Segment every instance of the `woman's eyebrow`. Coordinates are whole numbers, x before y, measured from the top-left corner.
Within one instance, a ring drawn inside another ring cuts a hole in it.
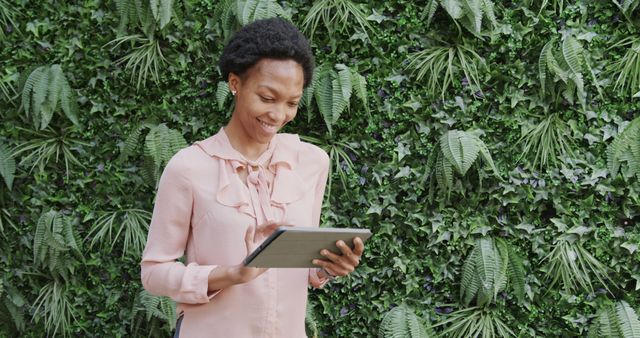
[[[276,89],[270,86],[265,84],[260,84],[262,85],[258,85],[258,89],[263,88],[265,88],[275,94],[280,94],[280,92]],[[302,97],[303,93],[302,92],[290,98],[295,99]]]

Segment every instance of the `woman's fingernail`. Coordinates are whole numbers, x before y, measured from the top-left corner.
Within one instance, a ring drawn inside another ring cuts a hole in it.
[[[328,250],[322,250],[321,253],[322,255],[326,256],[328,252],[326,251]]]

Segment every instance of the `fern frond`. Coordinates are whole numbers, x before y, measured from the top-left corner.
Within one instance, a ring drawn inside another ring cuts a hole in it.
[[[76,97],[71,88],[66,77],[63,76],[61,80],[61,87],[59,96],[61,101],[61,106],[65,114],[70,121],[77,126],[81,125],[80,124],[78,118],[78,109],[76,99]]]
[[[152,159],[155,168],[159,168],[162,164],[162,160],[164,157],[162,133],[162,129],[167,128],[165,124],[160,124],[151,129],[145,138],[144,155]]]
[[[160,25],[160,29],[164,28],[170,21],[171,19],[173,3],[173,0],[161,0],[159,17]]]
[[[476,33],[480,33],[482,29],[482,24],[483,14],[481,6],[481,0],[463,0],[463,6],[471,22]]]
[[[31,116],[34,125],[36,129],[43,130],[48,126],[57,107],[59,101],[65,114],[74,124],[79,125],[75,105],[75,96],[72,95],[71,90],[62,69],[59,65],[53,65],[50,67],[40,66],[35,69],[27,78],[23,87],[22,94],[22,106],[27,117]]]
[[[484,14],[489,20],[492,24],[493,26],[497,26],[498,24],[497,18],[495,14],[495,7],[494,3],[490,0],[482,0],[482,9],[484,13]]]
[[[509,244],[503,239],[497,239],[496,244],[499,250],[499,254],[503,259],[503,267],[506,273],[503,273],[508,279],[511,286],[519,302],[523,302],[525,295],[525,272],[522,258],[520,256],[515,250],[513,246]],[[497,289],[503,289],[501,287]]]
[[[49,233],[53,222],[57,214],[55,211],[50,211],[40,216],[36,225],[36,230],[34,235],[33,246],[34,262],[38,263],[43,262],[47,254],[48,248],[46,243],[49,239]]]
[[[525,296],[525,274],[526,274],[524,269],[523,260],[513,247],[509,246],[509,267],[508,274],[510,281],[512,284],[512,288],[516,297],[520,303],[524,302]]]
[[[151,320],[152,317],[158,318],[169,323],[172,328],[176,320],[175,303],[167,297],[157,296],[150,294],[143,289],[139,294],[137,298],[139,305],[141,305],[145,313],[147,321]]]
[[[401,305],[392,309],[385,314],[380,325],[379,334],[379,338],[427,338],[432,336],[424,325],[422,320],[417,316],[413,310],[405,304],[401,304]]]
[[[617,328],[617,320],[614,306],[605,306],[598,310],[596,315],[596,319],[594,323],[590,329],[590,336],[595,337],[614,337],[618,335]]]
[[[80,248],[80,242],[77,238],[77,234],[74,230],[74,226],[69,217],[65,217],[63,224],[62,234],[64,239],[65,246],[75,250],[76,252],[81,253]]]
[[[131,10],[130,6],[132,6],[131,0],[116,0],[115,2],[118,13],[120,18],[119,23],[118,29],[118,33],[124,32],[129,22],[130,14]]]
[[[624,160],[625,156],[631,154],[636,160],[635,162],[640,161],[640,118],[636,118],[619,134],[607,148],[607,161],[608,169],[612,177],[616,176],[619,170],[621,162]],[[640,175],[640,168],[632,168],[636,175]],[[633,163],[633,160],[629,161],[626,161]]]
[[[438,7],[438,0],[429,0],[429,1],[425,7],[425,11],[423,13],[423,18],[426,17],[426,26],[429,27],[432,21],[436,11]]]
[[[353,90],[352,81],[352,73],[349,68],[342,64],[338,64],[334,67],[337,69],[337,77],[339,85],[340,90],[342,94],[342,99],[348,102],[350,100],[351,94]]]
[[[583,53],[582,47],[576,38],[571,35],[567,35],[562,42],[562,52],[564,59],[571,70],[575,74],[581,74],[584,66],[584,62]]]
[[[458,0],[441,0],[441,5],[452,18],[457,20],[458,19],[462,18],[463,14],[463,10],[461,2]]]
[[[173,155],[177,153],[180,150],[187,147],[188,145],[181,132],[177,130],[173,129],[168,129],[167,132],[168,134],[166,135],[168,143],[168,151],[163,161],[163,165],[166,165]]]
[[[482,238],[475,243],[478,250],[475,256],[476,260],[476,272],[481,281],[480,288],[480,292],[478,294],[477,305],[481,306],[491,301],[495,296],[494,289],[495,281],[496,283],[495,277],[498,271],[501,270],[501,262],[495,248],[495,246],[491,238]]]
[[[223,81],[219,81],[217,85],[216,96],[216,100],[218,108],[221,112],[224,109],[226,100],[230,93],[230,91],[227,82]]]
[[[459,174],[464,175],[476,160],[479,154],[480,150],[478,142],[479,139],[471,137],[468,133],[456,130],[451,130],[444,134],[440,139],[440,147],[445,158],[454,165]]]
[[[454,166],[459,173],[463,171],[463,162],[462,147],[461,143],[459,139],[459,134],[457,130],[451,130],[442,135],[439,141],[440,148],[443,155],[446,160]]]
[[[460,298],[462,303],[466,306],[472,301],[473,297],[477,294],[479,286],[479,281],[476,274],[476,262],[475,255],[477,251],[475,246],[465,261],[463,266],[463,270],[460,289]]]
[[[547,82],[547,58],[550,51],[553,46],[553,39],[552,41],[547,42],[543,48],[541,52],[539,57],[538,62],[539,77],[541,85],[541,93],[543,97],[545,95],[545,91],[548,85]]]
[[[618,326],[620,335],[625,338],[631,338],[640,337],[640,321],[636,312],[625,301],[621,301],[616,304],[616,313],[618,321]]]
[[[567,71],[561,67],[555,55],[553,48],[548,48],[546,52],[545,58],[547,67],[552,73],[560,78],[564,83],[568,82],[569,75]],[[549,43],[555,48],[555,40],[551,40]]]
[[[493,160],[488,148],[484,142],[478,137],[474,135],[467,133],[474,140],[477,145],[479,150],[479,154],[480,154],[484,162],[488,163],[490,167],[493,171],[495,175],[499,176],[499,172],[493,161]]]
[[[313,307],[309,303],[306,308],[305,319],[305,329],[306,335],[310,338],[318,338],[319,331],[318,330],[318,326],[315,315],[314,315],[313,311]]]
[[[32,99],[34,88],[37,85],[35,84],[40,82],[44,72],[46,72],[45,66],[40,66],[33,70],[28,76],[22,89],[22,106],[24,110],[27,117],[31,116]],[[32,116],[35,125],[37,117]]]
[[[3,178],[5,183],[10,191],[12,188],[12,186],[15,175],[16,167],[16,163],[11,151],[4,143],[0,143],[0,174]]]
[[[322,71],[319,75],[314,91],[314,96],[319,110],[324,120],[328,130],[330,134],[332,133],[333,119],[333,89],[331,71]]]
[[[440,151],[438,157],[436,161],[436,178],[438,185],[441,189],[441,190],[445,190],[448,194],[450,190],[453,185],[453,164],[448,161]]]
[[[367,89],[366,90],[367,83],[365,77],[361,75],[357,72],[355,70],[351,70],[351,82],[355,91],[356,95],[360,100],[364,107],[366,112],[369,112],[368,100]]]
[[[60,93],[62,88],[62,84],[64,79],[64,75],[60,66],[56,64],[51,66],[49,70],[50,75],[49,82],[47,85],[49,93],[48,92],[47,101],[43,106],[43,115],[42,119],[41,124],[46,127],[49,123],[52,117],[58,103]]]
[[[348,105],[348,101],[345,101],[342,95],[342,91],[340,85],[339,79],[334,79],[331,81],[332,87],[332,98],[331,102],[332,102],[330,122],[333,126],[339,118],[342,112]]]
[[[33,107],[33,115],[36,128],[41,130],[47,127],[46,126],[43,120],[44,120],[43,115],[42,117],[44,103],[47,95],[49,82],[50,73],[49,68],[43,71],[39,80],[34,86],[33,91],[33,97],[32,101]]]
[[[124,146],[120,154],[119,159],[122,161],[127,160],[135,151],[139,143],[140,137],[144,128],[145,127],[141,125],[135,126],[127,137],[124,143]]]

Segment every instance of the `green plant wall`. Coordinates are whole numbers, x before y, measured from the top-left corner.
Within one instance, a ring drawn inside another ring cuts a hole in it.
[[[303,1],[108,1],[0,1],[0,299],[0,336],[165,337],[173,330],[175,314],[171,301],[142,292],[138,266],[152,207],[158,175],[175,150],[216,133],[226,122],[233,107],[216,65],[226,38],[236,28],[258,18],[280,15],[303,27],[312,39],[319,79],[305,96],[297,117],[285,130],[306,136],[329,152],[334,160],[322,218],[323,226],[370,228],[374,233],[357,271],[309,294],[311,310],[319,337],[377,337],[385,313],[405,303],[418,317],[409,316],[415,329],[419,320],[427,329],[413,331],[456,336],[455,322],[483,315],[504,333],[527,337],[603,336],[604,319],[623,328],[610,335],[627,337],[635,331],[633,316],[609,320],[608,313],[637,313],[640,309],[640,136],[636,127],[640,111],[640,13],[638,1],[475,1],[401,0],[364,2],[341,0]],[[489,297],[461,299],[462,290],[473,290],[491,276]],[[478,277],[462,279],[468,259]],[[490,255],[484,256],[481,245],[495,242]]]

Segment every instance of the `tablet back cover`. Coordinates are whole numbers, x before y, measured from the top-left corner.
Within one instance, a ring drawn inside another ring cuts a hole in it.
[[[320,255],[320,250],[324,248],[339,254],[341,251],[337,248],[335,244],[338,240],[342,240],[353,248],[352,238],[359,237],[364,241],[371,236],[371,232],[367,229],[323,228],[303,228],[285,227],[281,233],[265,247],[257,249],[261,251],[249,262],[245,265],[252,267],[287,268],[297,268],[318,267],[310,262],[314,259],[327,259]]]

